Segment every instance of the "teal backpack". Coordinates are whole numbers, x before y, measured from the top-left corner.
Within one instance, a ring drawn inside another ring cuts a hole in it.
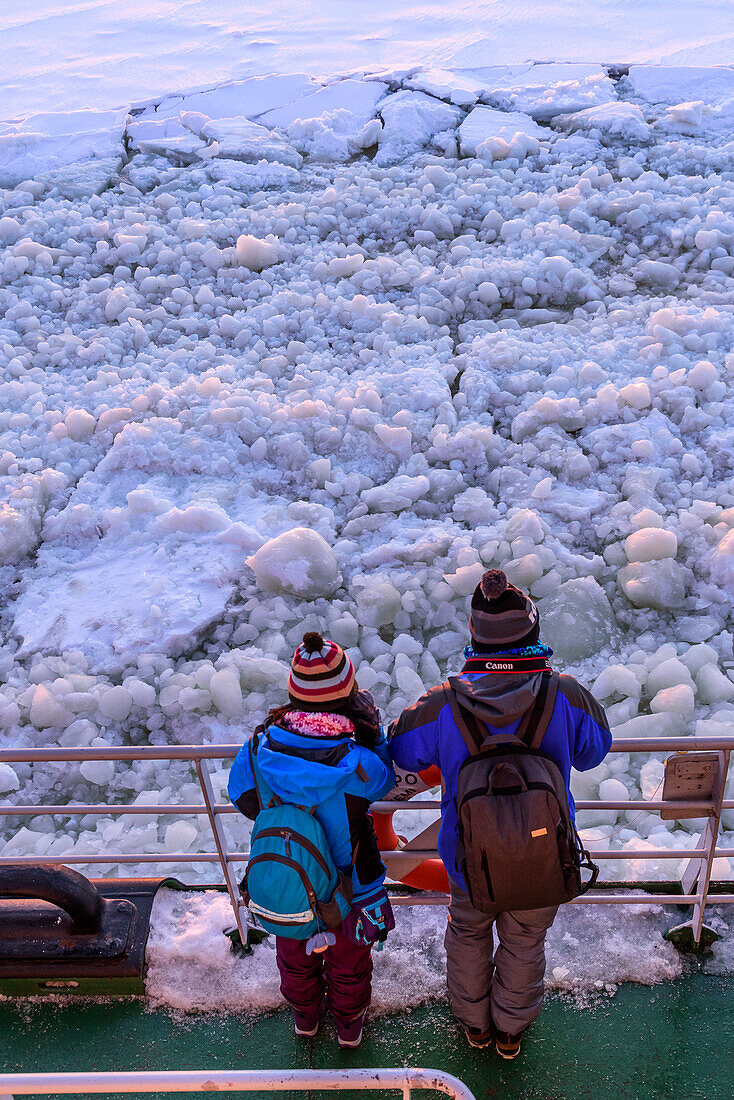
[[[244,902],[266,931],[289,939],[308,940],[327,929],[339,926],[351,909],[352,882],[336,868],[323,827],[314,815],[314,809],[283,803],[263,779],[257,761],[258,741],[257,734],[250,743],[249,753],[254,782],[261,808],[253,827],[248,864],[241,886]]]

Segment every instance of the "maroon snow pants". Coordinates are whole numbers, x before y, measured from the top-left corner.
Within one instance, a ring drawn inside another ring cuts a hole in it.
[[[371,1000],[371,978],[373,966],[370,948],[355,944],[339,929],[333,931],[337,941],[323,953],[306,955],[306,941],[276,937],[276,949],[277,963],[281,978],[281,992],[293,1010],[297,1022],[310,1022],[318,1015],[324,996],[329,1010],[337,1023],[349,1024],[366,1012]]]

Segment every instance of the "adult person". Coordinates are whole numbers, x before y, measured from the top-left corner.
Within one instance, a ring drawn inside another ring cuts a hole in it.
[[[545,962],[545,936],[556,915],[557,906],[487,914],[472,905],[458,856],[457,778],[460,767],[472,755],[455,718],[446,689],[453,690],[461,711],[469,711],[488,735],[514,734],[536,703],[551,650],[540,642],[539,612],[531,598],[508,581],[502,570],[490,570],[484,574],[472,597],[469,625],[471,642],[465,649],[465,665],[460,675],[429,690],[391,725],[388,736],[390,753],[397,767],[415,772],[437,764],[443,777],[442,820],[437,847],[449,875],[451,896],[445,942],[447,957],[447,982],[452,1009],[473,1047],[486,1047],[493,1041],[499,1054],[506,1058],[517,1057],[524,1032],[541,1011]],[[573,678],[562,674],[541,749],[556,762],[566,783],[571,817],[574,803],[568,787],[571,767],[584,771],[599,765],[611,746],[611,735],[602,706]],[[497,654],[492,671],[471,671],[472,667],[486,669]],[[499,942],[493,959],[493,929]]]
[[[371,1000],[372,948],[395,924],[383,884],[385,873],[368,810],[370,803],[383,797],[396,781],[377,709],[369,692],[359,690],[353,664],[340,645],[309,631],[294,653],[288,684],[289,701],[271,711],[263,724],[256,729],[258,775],[282,803],[310,808],[323,828],[335,866],[351,879],[353,908],[339,927],[329,929],[332,942],[324,951],[309,951],[305,940],[276,935],[276,952],[283,996],[292,1008],[296,1035],[309,1038],[317,1034],[325,1002],[335,1022],[340,1047],[357,1047],[361,1043],[364,1019]],[[247,741],[234,761],[229,778],[229,798],[246,817],[255,819],[261,808]]]

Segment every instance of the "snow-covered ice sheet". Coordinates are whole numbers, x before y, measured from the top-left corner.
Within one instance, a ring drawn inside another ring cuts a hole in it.
[[[266,5],[249,0],[222,0],[205,8],[196,0],[176,0],[145,6],[133,0],[119,0],[114,4],[92,4],[79,0],[36,0],[4,15],[3,48],[8,67],[0,96],[0,118],[13,118],[60,103],[67,109],[86,106],[108,108],[267,74],[305,72],[327,77],[335,73],[383,69],[410,71],[418,67],[449,69],[523,64],[534,58],[543,62],[624,63],[712,66],[731,63],[731,10],[726,0],[697,0],[661,7],[657,0],[639,0],[632,15],[628,3],[614,0],[591,4],[576,0],[561,5],[485,0],[481,3],[462,1],[449,6],[439,0],[410,5],[378,0],[326,5],[320,0],[273,0]]]
[[[154,1004],[185,1012],[234,1012],[255,1013],[282,1006],[272,937],[254,948],[251,957],[235,958],[223,931],[232,928],[232,913],[227,894],[187,893],[163,889],[156,895],[147,950],[146,993]],[[673,921],[670,910],[652,904],[648,906],[569,906],[562,908],[547,938],[546,990],[571,995],[581,1007],[613,993],[622,981],[653,985],[679,977],[685,969],[682,957],[661,935]],[[383,951],[374,954],[372,1013],[403,1011],[446,996],[443,938],[447,912],[443,906],[396,907],[396,925]],[[731,973],[729,940],[724,940],[708,966],[715,972]]]

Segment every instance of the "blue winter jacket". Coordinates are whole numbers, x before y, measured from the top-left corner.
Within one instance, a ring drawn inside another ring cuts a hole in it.
[[[371,802],[381,799],[394,785],[395,777],[384,737],[373,750],[358,745],[349,737],[330,738],[306,736],[276,725],[259,734],[257,759],[260,772],[275,794],[284,802],[315,809],[315,815],[323,827],[337,868],[351,877],[355,903],[384,882],[385,872],[368,809]],[[230,771],[228,787],[229,797],[245,816],[254,819],[259,811],[247,742],[238,753]]]
[[[437,764],[443,777],[442,818],[437,847],[450,879],[465,891],[466,885],[457,860],[458,822],[456,799],[458,771],[469,755],[469,750],[454,719],[445,691],[449,684],[456,691],[462,704],[486,725],[489,734],[515,733],[523,715],[533,703],[541,684],[540,674],[462,674],[428,691],[392,724],[389,731],[389,750],[395,764],[406,771],[416,772]],[[582,771],[595,767],[604,759],[611,745],[611,734],[602,706],[572,677],[561,674],[552,717],[540,747],[558,763],[567,786],[571,815],[574,816],[574,803],[569,786],[571,766]]]

